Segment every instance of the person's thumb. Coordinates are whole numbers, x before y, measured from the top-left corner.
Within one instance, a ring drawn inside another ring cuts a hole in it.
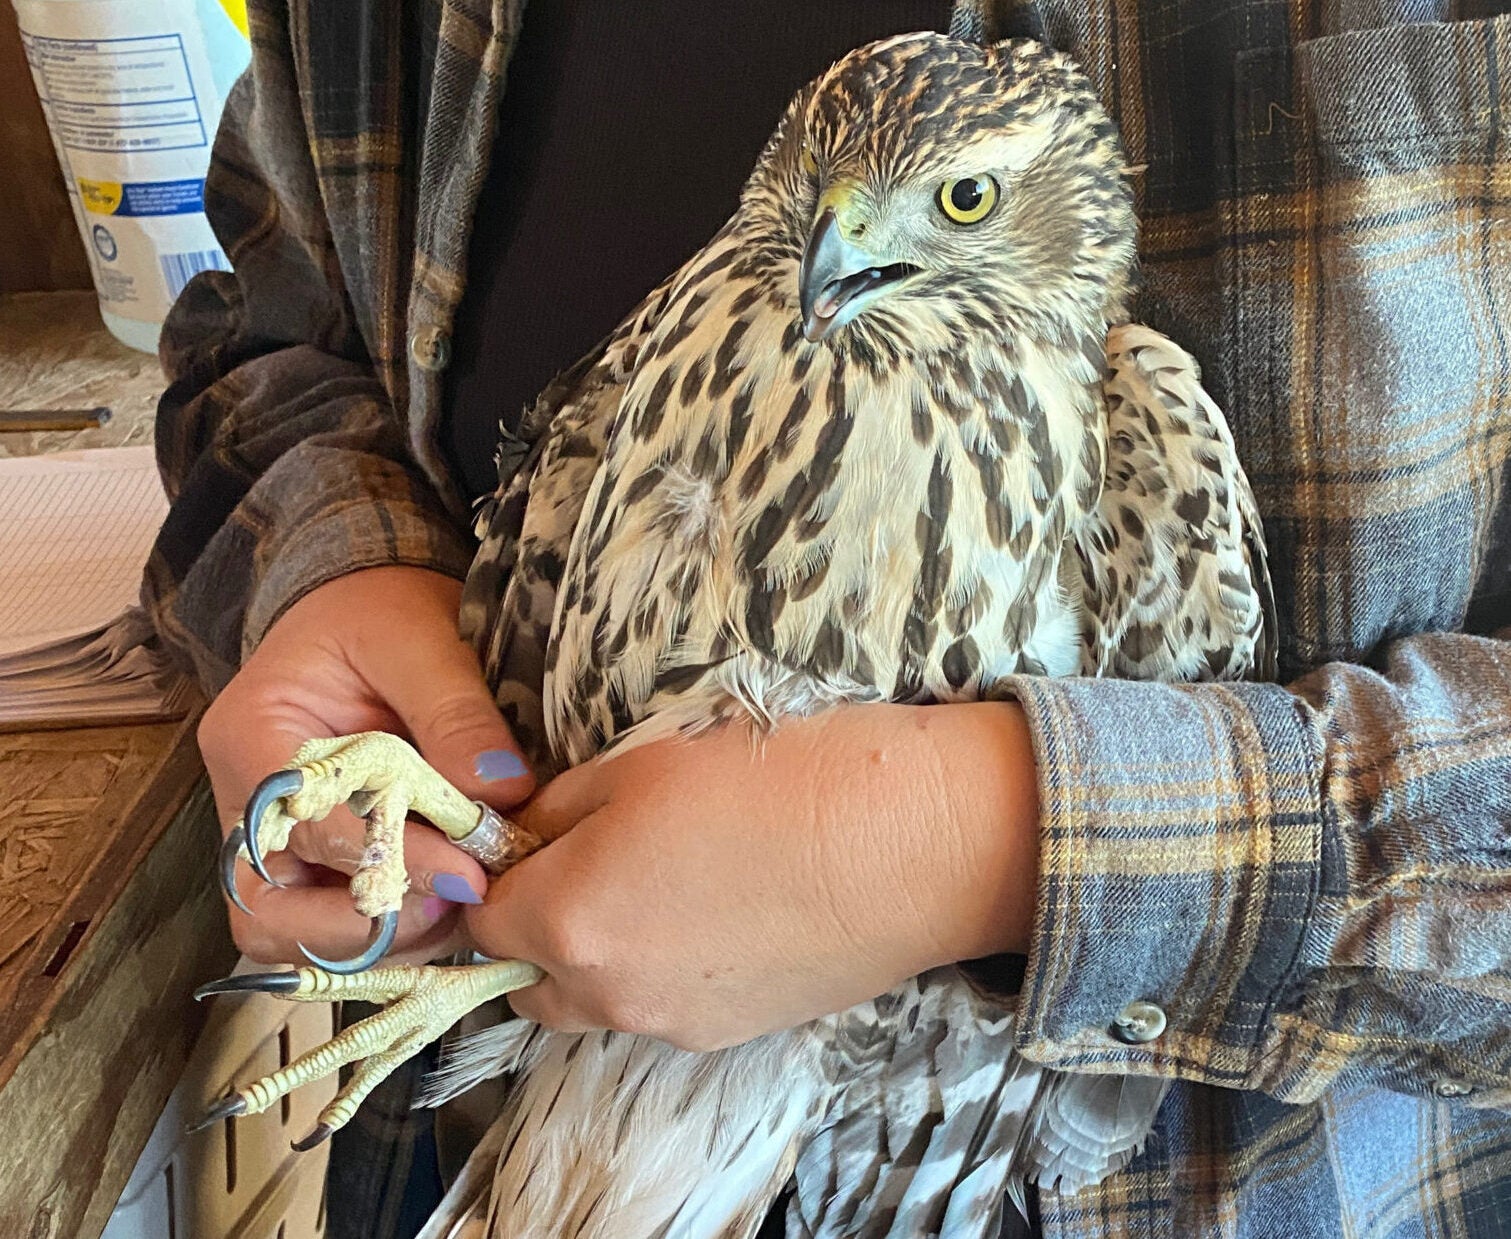
[[[423,757],[464,795],[504,811],[528,799],[536,783],[493,699],[471,647],[458,637],[425,646],[423,650],[412,646],[390,660],[372,678],[374,687],[397,713]]]

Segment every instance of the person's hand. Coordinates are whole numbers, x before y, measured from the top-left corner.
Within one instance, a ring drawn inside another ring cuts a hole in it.
[[[235,824],[255,783],[284,765],[307,739],[383,729],[407,737],[431,764],[466,795],[506,811],[529,796],[534,784],[483,680],[476,657],[457,632],[460,583],[424,568],[386,567],[359,571],[327,582],[300,599],[271,626],[259,647],[209,708],[197,733],[224,832]],[[347,885],[363,851],[364,824],[343,807],[319,823],[301,823],[292,832],[289,851],[268,855],[268,869],[287,889],[266,885],[241,861],[237,887],[255,916],[229,908],[237,948],[258,962],[302,962],[298,942],[327,958],[353,957],[365,945],[372,923],[354,911]],[[437,830],[411,821],[403,841],[410,883],[390,960],[425,960],[461,945],[459,904],[480,899],[488,883],[479,865]]]
[[[553,842],[494,882],[485,905],[465,913],[474,943],[491,957],[528,959],[547,970],[547,979],[509,999],[517,1013],[561,1030],[605,1027],[651,1035],[692,1050],[721,1047],[851,1006],[935,965],[1026,948],[1037,874],[1037,789],[1027,724],[1014,704],[938,706],[853,706],[783,723],[758,751],[743,726],[647,746],[570,770],[544,788],[515,819]]]

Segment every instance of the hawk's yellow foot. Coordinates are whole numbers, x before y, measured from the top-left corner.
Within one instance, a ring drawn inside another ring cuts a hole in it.
[[[345,1086],[322,1112],[314,1130],[293,1148],[302,1151],[318,1144],[347,1123],[370,1092],[398,1066],[440,1036],[471,1010],[494,998],[536,983],[544,974],[537,966],[520,960],[459,967],[397,966],[354,975],[334,974],[312,966],[281,973],[243,975],[207,984],[195,992],[196,999],[229,992],[264,992],[295,1001],[329,1002],[346,999],[394,1004],[355,1025],[276,1072],[232,1092],[211,1107],[193,1131],[226,1118],[261,1113],[300,1086],[351,1063],[359,1063]]]
[[[391,946],[408,881],[402,846],[405,819],[411,811],[425,818],[496,874],[539,847],[541,842],[478,802],[470,801],[426,763],[411,745],[388,733],[370,732],[344,737],[312,739],[300,748],[288,766],[263,780],[250,797],[242,821],[229,833],[221,855],[221,881],[228,897],[244,911],[250,912],[236,889],[236,861],[244,857],[263,881],[274,882],[264,863],[264,854],[285,848],[296,822],[321,820],[342,803],[367,821],[365,852],[351,887],[355,909],[375,920],[374,934],[364,952],[353,960],[329,961],[304,952],[314,962],[332,972],[351,973],[369,969]]]

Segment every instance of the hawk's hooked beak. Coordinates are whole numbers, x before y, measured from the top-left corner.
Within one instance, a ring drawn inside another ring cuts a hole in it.
[[[854,317],[881,292],[918,269],[904,264],[878,265],[875,258],[844,237],[835,209],[826,206],[819,216],[804,252],[799,272],[799,293],[804,335],[811,343],[823,340]]]

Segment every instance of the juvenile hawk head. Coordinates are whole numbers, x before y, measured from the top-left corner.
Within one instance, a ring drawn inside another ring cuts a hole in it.
[[[773,295],[787,296],[807,338],[841,346],[858,335],[889,353],[948,347],[951,340],[1028,329],[1036,334],[1120,319],[1131,279],[1136,239],[1131,189],[1117,132],[1084,75],[1065,57],[1027,40],[984,46],[925,32],[876,43],[848,54],[794,100],[747,186],[741,209]]]

